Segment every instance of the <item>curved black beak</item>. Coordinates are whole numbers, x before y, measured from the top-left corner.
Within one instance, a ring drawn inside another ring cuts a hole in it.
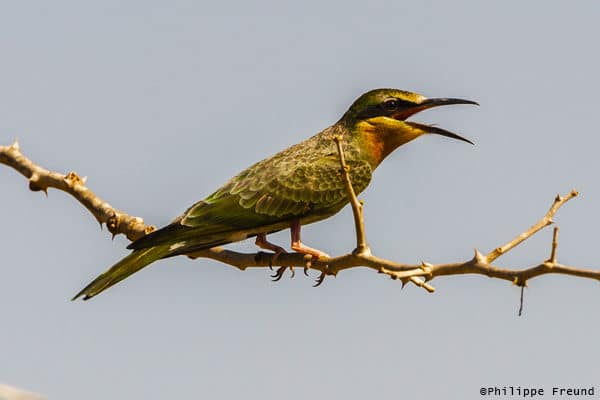
[[[405,122],[405,123],[418,130],[424,133],[429,133],[436,134],[447,137],[463,141],[474,145],[474,143],[467,139],[452,132],[445,130],[441,128],[429,125],[418,123],[410,121]]]
[[[455,98],[431,98],[423,101],[416,106],[423,109],[425,109],[440,106],[460,104],[468,104],[475,105],[479,106],[479,104],[474,101]]]
[[[392,115],[394,119],[401,120],[405,120],[411,116],[424,110],[435,107],[450,105],[462,104],[479,105],[478,103],[474,101],[455,98],[430,98],[422,101],[413,105],[408,106],[403,108],[397,112]]]

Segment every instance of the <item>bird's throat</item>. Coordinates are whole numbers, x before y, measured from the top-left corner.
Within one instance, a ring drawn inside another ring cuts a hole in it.
[[[356,133],[363,149],[370,160],[373,167],[377,167],[387,156],[400,146],[409,142],[423,134],[423,132],[412,127],[401,121],[386,117],[377,117],[361,121],[356,126]]]

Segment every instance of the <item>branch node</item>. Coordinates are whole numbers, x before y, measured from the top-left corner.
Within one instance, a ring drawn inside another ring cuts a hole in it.
[[[527,278],[525,278],[519,275],[516,275],[514,278],[512,283],[516,286],[527,287]]]
[[[434,278],[432,273],[434,266],[431,264],[424,261],[422,261],[420,268],[420,269],[427,274],[424,277],[426,282]]]
[[[362,247],[358,247],[353,250],[352,254],[358,257],[368,257],[372,255],[371,251],[369,246],[360,246]]]
[[[20,146],[18,140],[19,139],[15,139],[15,141],[8,147],[12,150],[18,151],[20,150]]]
[[[110,214],[105,222],[108,231],[114,235],[118,230],[118,223],[119,223],[117,215],[115,211],[111,211]]]
[[[72,188],[77,185],[81,185],[85,184],[85,179],[88,179],[86,178],[81,178],[77,173],[72,171],[67,174],[64,179],[65,183],[71,187]]]
[[[29,189],[32,191],[43,191],[47,194],[47,188],[46,188],[39,183],[40,179],[40,177],[37,173],[33,173],[29,178]]]

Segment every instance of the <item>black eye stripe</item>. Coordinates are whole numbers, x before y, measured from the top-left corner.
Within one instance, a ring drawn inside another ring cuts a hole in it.
[[[372,105],[364,109],[357,117],[361,119],[365,119],[380,116],[386,116],[395,111],[413,107],[416,105],[412,102],[397,98],[391,98],[378,104]],[[396,102],[395,107],[387,108],[386,103],[390,101]]]
[[[404,108],[411,107],[415,106],[415,104],[409,101],[397,98],[393,98],[395,99],[390,99],[385,101],[383,104],[385,104],[389,102],[393,102],[395,106],[396,106],[399,108]]]

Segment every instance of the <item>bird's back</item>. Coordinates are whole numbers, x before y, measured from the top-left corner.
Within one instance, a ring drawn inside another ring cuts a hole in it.
[[[181,236],[199,243],[213,244],[216,237],[230,237],[238,240],[260,233],[267,233],[287,228],[291,220],[298,219],[304,224],[318,221],[336,213],[349,201],[340,171],[339,155],[333,137],[341,134],[345,153],[355,191],[359,193],[368,186],[372,173],[372,167],[362,156],[360,150],[352,146],[344,127],[336,124],[314,136],[255,164],[238,174],[209,196],[193,205],[170,225],[131,244],[128,248],[137,249],[144,248],[172,240],[178,231]],[[169,235],[162,235],[160,231],[168,231]],[[235,237],[235,233],[243,233],[244,236]]]

